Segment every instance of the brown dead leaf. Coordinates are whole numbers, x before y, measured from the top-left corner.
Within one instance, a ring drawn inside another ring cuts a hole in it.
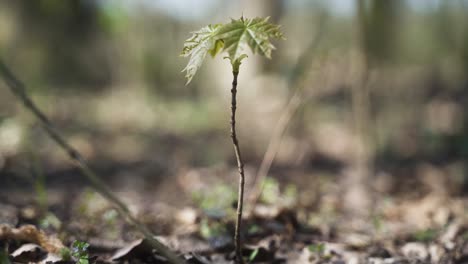
[[[11,252],[11,256],[15,262],[27,263],[39,261],[41,258],[45,256],[46,252],[39,246],[35,244],[29,243],[23,245],[17,249],[12,253]]]
[[[151,247],[148,247],[148,245],[144,244],[144,239],[139,239],[130,243],[124,247],[118,250],[117,251],[110,259],[112,261],[117,261],[129,259],[135,257],[135,255],[139,255],[143,253],[146,254],[151,254]]]
[[[0,240],[17,240],[24,241],[36,244],[47,251],[47,252],[58,253],[65,247],[60,240],[55,237],[47,236],[43,231],[38,229],[32,225],[25,225],[18,228],[14,228],[8,225],[0,224]]]

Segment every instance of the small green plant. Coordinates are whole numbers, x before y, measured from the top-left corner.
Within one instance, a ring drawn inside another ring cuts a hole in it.
[[[439,235],[439,231],[438,230],[429,228],[429,229],[420,230],[416,232],[415,232],[413,236],[416,241],[421,242],[425,242],[423,243],[434,241],[437,237]]]
[[[62,260],[67,261],[71,261],[72,257],[71,250],[68,248],[65,247],[61,249],[59,253]]]
[[[251,224],[253,225],[249,226],[247,233],[250,234],[255,234],[261,232],[261,230],[262,230],[260,226],[255,224]]]
[[[325,245],[323,243],[319,243],[317,244],[312,244],[307,247],[310,252],[319,255],[323,255],[325,251]]]
[[[89,264],[89,256],[87,250],[89,246],[89,244],[85,242],[79,241],[74,241],[72,245],[71,254],[77,261],[77,263],[82,264]]]
[[[253,251],[252,252],[249,257],[249,263],[253,262],[258,254],[259,252],[259,248],[258,248]]]
[[[52,212],[48,212],[40,219],[39,224],[39,226],[44,229],[50,228],[51,227],[57,230],[61,228],[62,224],[62,223],[58,217],[53,213]]]
[[[217,222],[215,221],[210,222],[208,219],[202,219],[200,225],[200,229],[199,233],[203,238],[208,239],[215,237],[221,236],[228,233],[225,226],[224,223]]]
[[[331,260],[332,256],[329,252],[328,254],[326,250],[325,244],[321,243],[316,243],[318,244],[312,244],[307,247],[308,251],[312,254],[311,259],[319,260],[323,261],[327,263]]]
[[[245,179],[242,158],[236,132],[236,117],[235,119],[237,104],[236,98],[237,90],[237,83],[241,62],[247,55],[249,47],[253,53],[257,53],[271,59],[271,54],[274,47],[270,40],[272,38],[282,39],[283,37],[279,26],[269,23],[267,18],[256,18],[250,19],[242,17],[239,19],[232,19],[228,24],[221,24],[209,25],[193,33],[192,37],[186,40],[181,56],[190,58],[188,63],[184,70],[186,72],[187,84],[191,81],[197,71],[201,66],[207,54],[210,54],[213,58],[219,53],[223,51],[227,52],[227,57],[231,63],[233,76],[231,92],[231,136],[236,156],[239,173],[239,187],[237,207],[237,217],[234,237],[237,263],[243,263],[241,251],[241,240],[240,236],[243,206],[244,186]]]
[[[262,180],[261,185],[263,187],[260,198],[260,201],[266,204],[273,205],[281,207],[286,207],[290,206],[296,202],[297,198],[297,189],[294,185],[290,184],[285,187],[284,190],[280,190],[280,183],[275,179],[270,177],[266,177],[266,178]]]
[[[372,216],[372,222],[375,232],[379,233],[380,232],[383,230],[384,224],[384,220],[382,216],[377,214],[376,214]]]
[[[192,193],[192,198],[199,208],[211,215],[213,214],[218,215],[232,215],[232,207],[230,206],[236,197],[236,193],[234,189],[230,185],[224,184],[217,184],[211,188],[209,192],[205,190],[199,190]]]

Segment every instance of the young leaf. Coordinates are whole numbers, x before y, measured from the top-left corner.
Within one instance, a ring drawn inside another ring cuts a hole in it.
[[[72,245],[72,249],[71,253],[73,257],[75,257],[78,261],[79,264],[89,264],[89,257],[87,251],[89,244],[85,242],[78,241],[74,241]]]
[[[268,18],[259,18],[249,19],[242,17],[238,20],[232,19],[231,22],[225,25],[218,24],[205,27],[198,31],[193,32],[193,36],[186,41],[181,55],[185,57],[190,56],[189,64],[182,70],[186,72],[187,84],[191,81],[208,53],[213,57],[218,53],[227,50],[234,72],[238,72],[242,59],[247,57],[246,53],[249,46],[253,53],[257,53],[271,59],[271,53],[275,48],[270,41],[270,38],[276,38],[281,39],[283,36],[278,25],[275,25],[268,22]]]
[[[247,52],[249,46],[254,54],[257,52],[266,57],[271,59],[271,53],[275,48],[270,41],[270,38],[276,38],[281,39],[283,36],[278,25],[275,25],[268,22],[268,18],[258,18],[250,19],[242,17],[237,20],[232,19],[230,23],[221,27],[217,33],[217,38],[224,39],[224,50],[227,51],[232,62],[241,60],[241,56]]]
[[[229,56],[225,57],[225,59],[229,59],[231,63],[232,67],[232,71],[238,73],[239,71],[240,66],[243,59],[249,57],[245,54],[242,54],[241,56],[234,60],[230,57]]]
[[[186,57],[190,56],[189,62],[183,71],[186,71],[187,84],[189,83],[200,67],[207,53],[210,53],[213,57],[221,50],[223,45],[222,41],[215,38],[217,32],[221,25],[217,24],[218,25],[210,25],[202,28],[201,30],[193,32],[193,36],[187,40],[186,40],[181,56]]]

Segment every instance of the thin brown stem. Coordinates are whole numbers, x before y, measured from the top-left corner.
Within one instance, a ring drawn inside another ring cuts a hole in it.
[[[237,79],[239,72],[233,70],[233,79],[231,93],[232,94],[231,101],[231,136],[236,156],[239,174],[238,200],[237,205],[237,217],[236,222],[234,240],[235,240],[236,262],[240,264],[244,263],[242,255],[241,231],[242,215],[243,208],[244,188],[245,180],[244,169],[244,165],[241,156],[241,154],[235,128],[236,118],[235,120],[237,104],[236,100],[237,88]]]
[[[100,178],[88,165],[80,153],[66,141],[62,135],[58,131],[46,115],[41,111],[27,94],[25,86],[22,82],[18,80],[4,63],[0,60],[0,75],[6,84],[12,92],[23,104],[38,120],[51,139],[61,147],[75,163],[82,173],[89,181],[96,191],[106,198],[119,212],[124,219],[131,225],[140,232],[151,245],[155,249],[172,263],[177,264],[186,263],[167,247],[158,240],[155,237],[147,227],[140,222],[133,216],[128,208],[118,197],[114,195],[104,182]]]

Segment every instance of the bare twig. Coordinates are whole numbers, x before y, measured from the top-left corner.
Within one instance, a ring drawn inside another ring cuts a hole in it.
[[[133,216],[128,208],[118,197],[113,194],[107,186],[88,165],[80,153],[70,145],[58,131],[48,118],[27,95],[25,85],[15,77],[8,67],[0,60],[0,75],[6,84],[12,92],[23,104],[40,122],[40,123],[51,139],[61,147],[75,163],[94,188],[109,201],[110,201],[128,223],[135,227],[159,253],[168,259],[171,263],[178,264],[186,263],[167,247],[158,240],[155,237],[147,227],[141,223]]]
[[[278,152],[284,133],[295,113],[303,103],[305,98],[303,98],[303,87],[300,82],[300,80],[303,75],[304,71],[308,69],[313,60],[312,57],[322,37],[326,16],[322,14],[319,21],[318,31],[310,44],[299,58],[299,59],[288,81],[288,86],[293,87],[294,88],[294,92],[274,128],[266,151],[263,158],[262,162],[253,182],[253,186],[249,195],[250,205],[249,216],[257,203],[263,190],[263,186],[264,180],[267,176],[273,162]]]
[[[231,101],[231,136],[236,156],[239,174],[239,180],[237,210],[237,215],[234,238],[235,242],[236,259],[237,263],[241,264],[244,263],[242,256],[242,246],[240,234],[241,230],[242,216],[243,207],[244,187],[245,180],[244,169],[244,165],[241,156],[241,154],[235,128],[236,120],[235,121],[236,112],[236,108],[237,80],[239,72],[237,71],[233,71],[233,79],[231,93],[232,94]]]

